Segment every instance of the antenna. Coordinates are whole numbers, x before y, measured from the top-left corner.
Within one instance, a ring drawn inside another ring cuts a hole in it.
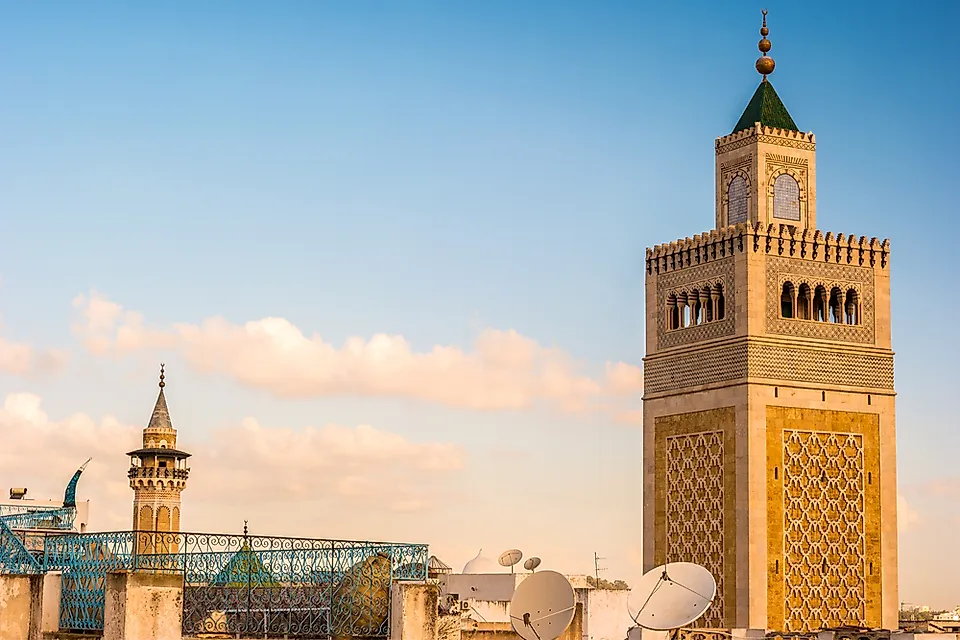
[[[555,640],[566,631],[573,619],[576,604],[573,588],[564,576],[554,571],[543,571],[525,579],[517,586],[510,604],[510,617],[514,631],[524,640]]]
[[[631,616],[636,624],[644,629],[655,631],[668,631],[685,627],[702,616],[712,603],[717,591],[716,580],[708,570],[697,564],[685,562],[678,562],[663,565],[655,568],[645,574],[631,594],[635,594],[644,600],[635,615],[631,612]]]
[[[521,551],[517,549],[510,549],[501,554],[498,561],[501,566],[510,567],[512,574],[514,571],[514,566],[522,559],[523,555]]]
[[[599,575],[600,571],[606,571],[606,567],[601,567],[599,563],[600,560],[604,560],[607,558],[599,557],[595,551],[594,557],[595,563],[595,573],[596,587],[599,588],[600,582]]]
[[[531,557],[525,561],[524,565],[524,569],[528,571],[535,572],[535,569],[540,566],[542,560],[538,557]]]

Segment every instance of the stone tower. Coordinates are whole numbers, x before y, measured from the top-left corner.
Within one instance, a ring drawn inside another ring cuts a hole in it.
[[[140,531],[154,531],[159,533],[178,532],[180,528],[180,495],[185,487],[189,472],[186,462],[191,455],[177,449],[177,433],[171,422],[164,393],[164,368],[162,364],[159,383],[160,391],[148,425],[143,432],[143,448],[127,453],[131,458],[131,466],[128,475],[131,487],[134,491],[133,514],[133,529]],[[173,545],[172,551],[176,550],[175,539],[165,540],[163,536],[157,536],[153,543],[150,537],[139,536],[138,547],[141,552],[149,552],[155,544]]]
[[[848,625],[896,630],[898,623],[895,402],[890,323],[890,242],[816,230],[815,135],[800,132],[767,77],[773,67],[765,16],[757,68],[764,78],[731,134],[716,139],[716,228],[706,233],[646,249],[646,356],[644,360],[644,563],[647,570],[663,562],[692,561],[708,567],[718,581],[718,597],[698,625],[716,628],[747,628],[794,632]]]

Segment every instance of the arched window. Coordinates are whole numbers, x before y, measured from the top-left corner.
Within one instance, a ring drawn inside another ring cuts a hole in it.
[[[858,325],[860,320],[859,313],[859,303],[857,291],[851,288],[846,292],[845,311],[845,324]]]
[[[140,507],[138,520],[136,526],[137,530],[147,531],[154,530],[153,513],[152,507],[145,505]]]
[[[799,287],[797,301],[797,318],[807,320],[811,319],[812,293],[808,284],[802,283]]]
[[[670,294],[667,299],[667,306],[668,328],[670,330],[677,330],[680,326],[680,312],[678,308],[678,302],[676,294]]]
[[[791,282],[787,282],[783,285],[781,297],[781,316],[784,318],[795,318],[794,305],[796,299],[794,286]]]
[[[781,174],[774,180],[773,218],[795,221],[800,221],[800,192],[799,185],[795,179],[788,174]]]
[[[715,319],[714,298],[710,287],[707,287],[700,291],[700,298],[704,308],[705,322],[711,322]]]
[[[840,289],[835,286],[831,291],[829,301],[829,321],[832,323],[843,323],[843,295]]]
[[[714,293],[716,300],[716,316],[717,320],[723,320],[725,317],[725,301],[723,289],[723,284],[717,284],[714,289]]]
[[[728,188],[727,199],[728,225],[733,225],[747,221],[748,215],[747,185],[745,179],[741,176],[735,176],[729,184]]]
[[[160,506],[157,510],[157,525],[156,530],[162,532],[166,532],[170,531],[171,519],[170,509],[166,506]]]
[[[823,322],[827,320],[826,315],[827,292],[823,286],[817,286],[814,292],[813,309],[813,318],[814,320]]]

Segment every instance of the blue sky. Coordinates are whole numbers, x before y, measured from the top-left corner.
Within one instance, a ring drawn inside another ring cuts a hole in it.
[[[74,336],[72,299],[95,289],[160,329],[219,316],[236,325],[276,316],[339,347],[349,336],[400,335],[419,353],[443,344],[469,352],[483,329],[511,330],[569,355],[585,374],[600,379],[607,361],[639,365],[643,356],[643,248],[706,230],[713,226],[713,140],[730,131],[760,80],[753,69],[761,8],[750,3],[689,2],[682,5],[623,2],[344,3],[3,3],[0,24],[0,306],[5,340],[70,351],[69,362],[58,375],[0,375],[0,392],[39,395],[51,422],[79,413],[142,427],[154,400],[155,362],[170,363],[169,403],[184,446],[248,417],[279,428],[368,424],[411,441],[461,446],[463,466],[438,483],[451,492],[437,507],[405,515],[358,514],[356,528],[430,543],[452,565],[515,545],[554,559],[563,571],[589,571],[594,550],[607,557],[611,577],[639,575],[630,553],[640,545],[640,430],[616,423],[601,404],[575,415],[543,408],[481,411],[418,399],[346,392],[305,399],[284,398],[155,348],[117,357],[92,353]],[[818,221],[823,230],[891,238],[894,336],[897,358],[899,490],[919,519],[901,535],[901,599],[945,606],[960,602],[960,589],[937,580],[936,568],[960,570],[947,532],[960,521],[953,450],[960,444],[951,393],[956,384],[957,342],[938,329],[959,312],[949,262],[958,229],[955,203],[957,84],[948,78],[959,61],[947,30],[960,16],[957,4],[774,2],[768,5],[777,90],[801,129],[817,133]],[[338,521],[309,519],[295,506],[253,506],[268,533],[284,527],[321,536],[357,532]],[[128,509],[129,489],[99,496],[93,512]],[[548,535],[561,508],[578,513],[575,533]],[[490,526],[452,525],[474,512],[489,514]],[[223,528],[235,528],[242,508],[222,508]],[[104,466],[93,478],[124,474]],[[515,504],[536,494],[537,509]],[[76,464],[65,454],[60,476]],[[639,395],[620,401],[639,410]]]

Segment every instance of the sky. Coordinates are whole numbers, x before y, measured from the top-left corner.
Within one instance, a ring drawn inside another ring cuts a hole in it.
[[[754,68],[761,6],[745,3],[546,2],[209,2],[0,3],[0,486],[28,486],[35,497],[57,496],[78,464],[93,456],[78,493],[90,499],[94,529],[125,529],[131,524],[126,452],[136,447],[156,399],[158,362],[167,363],[167,398],[181,448],[194,453],[181,524],[189,530],[239,532],[247,519],[252,533],[423,542],[457,569],[481,549],[490,558],[514,546],[567,573],[593,573],[595,552],[607,578],[634,581],[641,575],[641,439],[644,249],[713,227],[714,138],[729,133],[760,80]],[[940,607],[960,605],[960,561],[951,532],[960,526],[960,481],[954,454],[960,444],[954,397],[960,348],[948,331],[959,311],[950,261],[960,226],[955,202],[958,84],[948,78],[960,60],[948,31],[960,16],[957,3],[775,2],[768,3],[775,87],[801,129],[818,135],[818,223],[823,230],[892,239],[892,316],[897,365],[901,601]]]

